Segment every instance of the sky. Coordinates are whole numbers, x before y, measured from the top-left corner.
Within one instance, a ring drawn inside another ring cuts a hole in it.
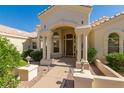
[[[15,6],[11,5],[0,5],[0,24],[8,26],[19,29],[24,31],[31,32],[35,31],[35,29],[36,25],[40,24],[40,21],[38,17],[38,14],[49,6],[50,5],[24,5],[18,6],[20,5]],[[120,12],[124,11],[124,6],[117,5],[113,6],[114,5],[107,5],[109,6],[105,5],[104,6],[102,5],[95,5],[97,6],[93,6],[93,8],[90,18],[90,22],[91,22],[98,19],[103,16],[108,16],[110,17],[115,14]]]

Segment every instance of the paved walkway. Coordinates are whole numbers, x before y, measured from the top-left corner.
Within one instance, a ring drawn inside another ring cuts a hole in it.
[[[60,58],[62,59],[55,60],[53,64],[54,67],[43,77],[33,86],[31,87],[36,88],[60,88],[61,85],[63,81],[63,79],[67,79],[67,77],[69,73],[69,67],[70,67],[74,66],[75,60],[76,59],[70,58]]]

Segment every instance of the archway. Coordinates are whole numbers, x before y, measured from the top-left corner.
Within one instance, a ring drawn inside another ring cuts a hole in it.
[[[62,57],[66,56],[71,57],[75,57],[76,55],[76,36],[74,30],[74,28],[73,27],[65,26],[61,26],[63,27],[59,27],[51,31],[53,31],[53,46],[52,50],[53,48],[52,54],[54,58],[58,57]],[[56,46],[57,50],[58,51],[54,51]],[[54,37],[56,37],[55,34],[57,34],[57,38]]]

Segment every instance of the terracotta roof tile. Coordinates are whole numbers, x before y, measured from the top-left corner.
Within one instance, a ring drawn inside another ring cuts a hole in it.
[[[112,19],[113,19],[119,16],[124,15],[124,12],[122,12],[115,14],[115,15],[110,17],[104,16],[93,22],[91,24],[92,27],[97,27],[95,26],[101,25],[101,24],[111,20]]]
[[[31,33],[20,30],[3,25],[0,25],[0,33],[8,34],[17,36],[28,37],[36,37],[36,32],[33,32]]]

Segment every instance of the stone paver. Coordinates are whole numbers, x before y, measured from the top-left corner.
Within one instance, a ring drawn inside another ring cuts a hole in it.
[[[59,88],[61,85],[63,81],[63,79],[67,78],[69,73],[69,67],[73,65],[70,64],[73,64],[75,60],[71,58],[63,58],[65,59],[55,60],[55,61],[53,65],[55,66],[43,77],[33,86],[31,87],[36,88]]]

